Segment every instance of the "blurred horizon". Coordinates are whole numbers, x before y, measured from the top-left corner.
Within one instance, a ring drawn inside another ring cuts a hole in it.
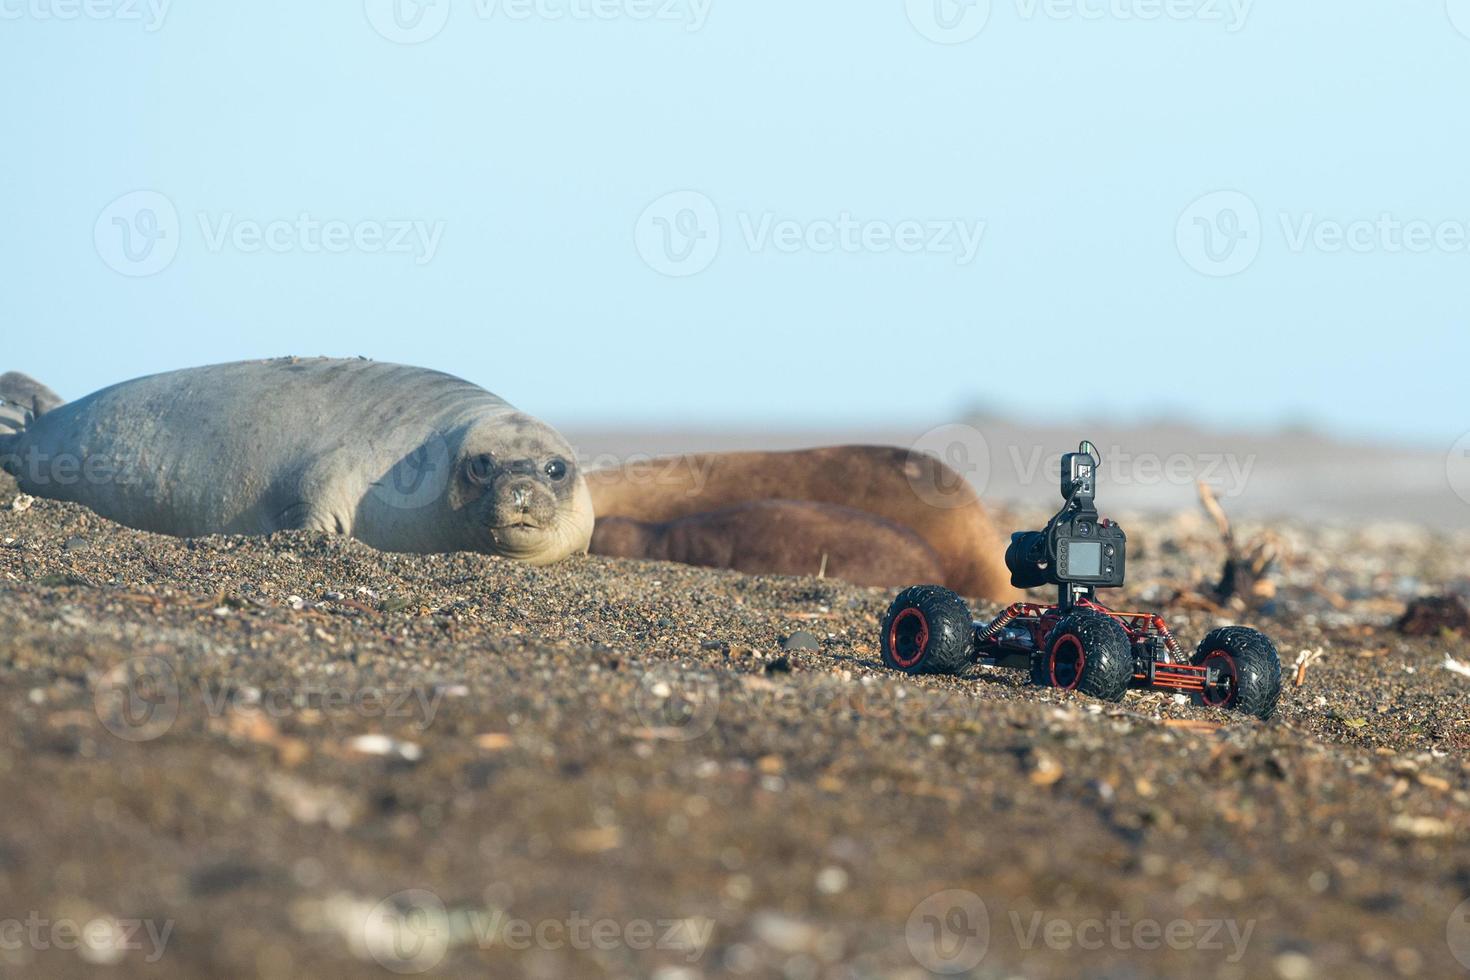
[[[1302,519],[1349,529],[1386,524],[1412,524],[1470,530],[1470,437],[1461,440],[1459,452],[1342,440],[1297,428],[1261,433],[1212,431],[1173,421],[1123,426],[1094,420],[1084,425],[973,417],[965,421],[934,426],[889,424],[869,429],[759,429],[562,427],[582,462],[588,468],[638,466],[655,457],[669,458],[655,466],[699,466],[688,454],[728,451],[780,451],[850,443],[890,445],[935,456],[966,479],[987,504],[1051,510],[1058,504],[1059,457],[1085,439],[1093,441],[1102,460],[1098,481],[1099,506],[1114,516],[1200,512],[1198,484],[1207,484],[1231,515],[1255,520]]]

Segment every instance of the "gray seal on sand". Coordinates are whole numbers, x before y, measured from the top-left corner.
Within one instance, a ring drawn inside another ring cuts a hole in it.
[[[105,517],[138,529],[179,536],[266,534],[285,529],[311,529],[350,535],[379,550],[418,553],[480,551],[541,565],[587,550],[593,527],[592,500],[571,447],[555,430],[473,383],[432,370],[363,360],[281,358],[187,369],[127,381],[64,405],[47,388],[16,372],[0,378],[0,463],[26,494],[79,503]]]

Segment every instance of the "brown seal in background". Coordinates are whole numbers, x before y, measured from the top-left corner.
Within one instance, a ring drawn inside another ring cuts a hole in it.
[[[888,527],[895,525],[919,537],[936,556],[943,578],[935,581],[965,595],[1003,603],[1019,598],[1004,564],[1005,541],[995,530],[979,498],[962,476],[934,457],[897,447],[839,446],[784,452],[744,452],[697,454],[641,462],[586,473],[598,522],[617,517],[659,526],[756,502],[794,501],[830,505],[860,511],[883,520],[883,525],[849,522],[853,554],[866,547],[871,553],[868,568],[882,567],[884,542],[892,539]],[[717,526],[752,534],[762,512],[752,511],[733,524],[726,519],[704,524],[704,534],[713,535]],[[609,535],[608,546],[616,539],[627,548],[626,535]],[[602,553],[594,536],[592,553]],[[782,514],[780,508],[763,513]]]
[[[944,581],[944,571],[934,550],[912,531],[870,513],[843,506],[791,500],[765,500],[682,517],[667,522],[648,523],[625,517],[599,518],[595,524],[591,551],[604,556],[673,561],[684,564],[729,569],[750,574],[812,575],[835,578],[858,585],[895,587]]]

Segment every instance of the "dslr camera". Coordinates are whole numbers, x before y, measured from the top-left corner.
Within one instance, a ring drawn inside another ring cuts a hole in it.
[[[1079,590],[1090,594],[1097,589],[1121,587],[1125,581],[1126,537],[1121,527],[1100,517],[1095,506],[1096,481],[1102,458],[1092,443],[1084,440],[1077,451],[1062,456],[1060,490],[1065,503],[1042,531],[1015,532],[1005,557],[1013,586],[1022,590],[1056,584],[1068,592]]]

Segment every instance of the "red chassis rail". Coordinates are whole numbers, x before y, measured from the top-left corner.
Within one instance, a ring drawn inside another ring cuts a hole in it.
[[[1116,612],[1090,600],[1080,600],[1077,606],[1110,616],[1122,626],[1133,646],[1135,657],[1134,685],[1138,686],[1203,694],[1211,680],[1209,667],[1185,664],[1183,652],[1162,617],[1144,612]],[[1032,651],[1042,649],[1046,637],[1064,616],[1058,607],[1022,602],[1010,606],[987,625],[975,624],[976,649],[981,657],[998,666],[1023,666],[1016,662],[1018,655]],[[1004,643],[999,638],[1008,628],[1026,630],[1029,634],[1030,646],[1015,646]],[[1162,659],[1150,652],[1160,645],[1163,649]]]

